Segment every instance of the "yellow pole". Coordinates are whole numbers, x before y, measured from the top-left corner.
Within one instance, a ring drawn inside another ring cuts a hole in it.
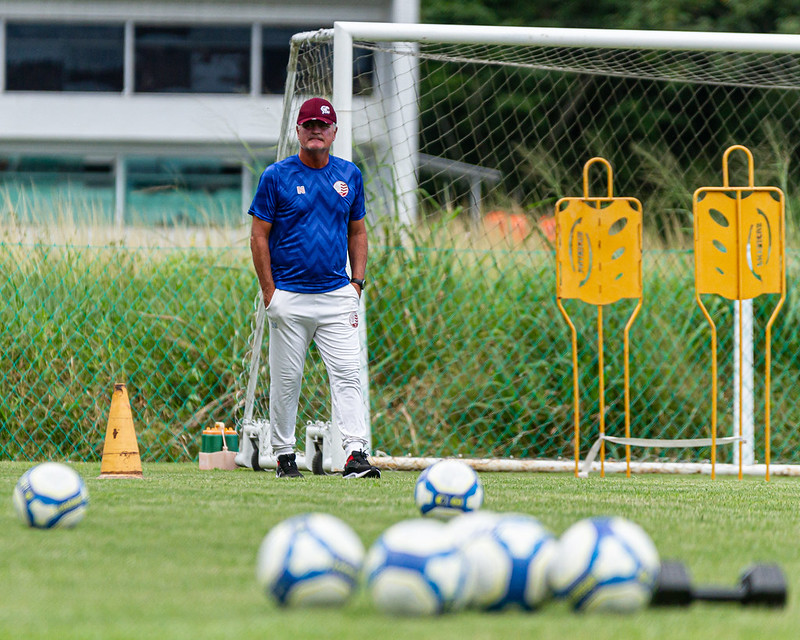
[[[771,337],[771,324],[774,317],[774,313],[766,327],[765,344],[765,413],[765,480],[770,481],[771,443],[771,428],[770,423],[771,403],[770,398],[771,376],[770,372],[771,368],[771,349],[770,345]]]
[[[711,478],[715,480],[716,446],[717,420],[717,340],[716,327],[712,319],[705,306],[702,302],[698,293],[696,293],[696,300],[703,314],[711,327],[712,333],[711,341],[712,353],[712,418],[711,435],[712,439],[711,462],[712,465]]]
[[[716,326],[703,306],[703,310],[712,325],[712,422],[712,450],[711,454],[712,468],[711,478],[715,480],[716,448],[717,424],[717,405],[718,395],[717,372],[717,343]]]
[[[598,360],[599,394],[599,433],[601,438],[600,449],[601,470],[600,474],[603,478],[604,476],[605,441],[602,439],[605,434],[605,414],[604,391],[604,362],[603,339],[603,304],[597,304],[598,312],[597,320],[598,332]]]
[[[642,305],[642,300],[640,297],[638,303],[625,326],[624,333],[624,378],[625,418],[625,437],[630,438],[631,417],[630,414],[630,383],[629,350],[629,335],[630,329]],[[625,445],[626,457],[626,477],[630,478],[631,473],[630,466],[630,445]]]
[[[575,466],[575,477],[579,477],[580,443],[580,420],[579,387],[578,359],[577,354],[577,333],[573,324],[572,326],[572,341],[573,363],[573,380],[574,402],[574,444]]]
[[[579,384],[577,349],[577,332],[574,324],[571,320],[562,304],[561,299],[557,297],[557,305],[570,328],[571,336],[573,374],[574,417],[574,454],[575,462],[574,475],[579,478],[580,434]]]

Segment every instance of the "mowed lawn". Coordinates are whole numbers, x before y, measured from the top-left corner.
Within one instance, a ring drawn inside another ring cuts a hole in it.
[[[345,608],[333,610],[279,609],[259,591],[254,576],[257,548],[269,528],[290,515],[313,511],[333,513],[352,525],[367,547],[391,524],[417,515],[412,497],[417,473],[385,471],[382,481],[310,476],[298,481],[277,480],[272,472],[198,470],[195,464],[144,464],[144,479],[98,479],[99,463],[74,464],[88,484],[90,506],[84,521],[74,530],[31,531],[18,522],[10,499],[15,481],[32,464],[4,462],[0,464],[0,492],[6,496],[0,511],[0,638],[94,639],[313,638],[513,639],[518,638],[588,639],[685,638],[717,639],[797,637],[800,626],[799,586],[800,582],[800,479],[775,478],[769,483],[757,478],[649,476],[576,479],[562,474],[482,474],[488,509],[533,514],[558,535],[579,518],[596,515],[622,515],[637,521],[651,534],[663,558],[684,560],[698,584],[734,585],[744,567],[755,561],[778,562],[786,572],[790,588],[788,607],[780,610],[750,609],[733,604],[696,604],[686,609],[646,610],[635,615],[573,614],[564,604],[551,602],[535,613],[512,611],[491,614],[471,611],[424,619],[392,618],[377,612],[363,588]]]

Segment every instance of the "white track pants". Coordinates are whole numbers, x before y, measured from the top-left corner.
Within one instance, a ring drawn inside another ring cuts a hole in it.
[[[341,289],[326,293],[314,294],[295,293],[277,289],[267,309],[269,328],[270,405],[271,444],[275,455],[293,452],[296,442],[295,429],[305,361],[312,339],[316,345],[326,367],[330,383],[332,403],[332,419],[341,434],[343,446],[347,452],[356,449],[365,450],[368,444],[360,381],[360,345],[358,331],[358,294],[352,285],[348,284]]]

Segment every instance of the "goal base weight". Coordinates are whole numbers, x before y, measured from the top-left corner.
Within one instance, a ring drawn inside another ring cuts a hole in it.
[[[340,433],[330,421],[308,421],[306,425],[305,442],[305,452],[297,452],[296,462],[299,468],[308,470],[317,475],[328,473],[338,473],[343,470],[345,462]],[[257,471],[277,468],[277,460],[270,443],[271,430],[269,420],[253,420],[243,422],[238,452],[235,459],[237,465]]]

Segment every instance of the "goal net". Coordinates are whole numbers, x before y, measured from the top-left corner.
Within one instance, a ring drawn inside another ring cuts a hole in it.
[[[393,456],[493,458],[505,460],[568,460],[573,456],[572,381],[569,334],[555,304],[554,203],[561,197],[583,195],[582,168],[591,157],[604,157],[612,166],[614,195],[639,198],[643,209],[643,309],[631,333],[631,431],[641,438],[700,438],[709,436],[710,345],[706,326],[694,300],[692,195],[696,188],[722,185],[721,157],[730,144],[744,145],[754,153],[756,183],[796,192],[800,99],[800,36],[338,23],[335,28],[293,37],[278,157],[297,152],[293,115],[308,96],[327,96],[337,109],[340,124],[333,153],[356,161],[365,177],[370,238],[363,375],[373,450]],[[752,303],[752,337],[739,360],[734,321],[739,305],[723,299],[708,302],[720,329],[720,430],[733,436],[742,410],[754,462],[763,459],[763,324],[775,301],[758,299]],[[623,428],[621,331],[631,309],[624,300],[605,310],[605,404],[598,399],[596,309],[569,300],[580,333],[582,450],[597,440],[597,410],[604,405],[607,433],[620,436]],[[772,462],[792,462],[798,436],[781,426],[796,424],[788,336],[776,325],[773,349]],[[268,418],[268,372],[257,300],[250,346],[238,378],[243,419]],[[327,376],[311,349],[297,426],[330,417]],[[632,452],[637,462],[703,462],[709,459],[709,447],[680,450],[654,447]],[[747,164],[733,158],[730,183],[747,184]],[[600,172],[589,179],[589,192],[605,196],[606,174]],[[791,242],[796,204],[787,199],[787,235]],[[624,458],[624,448],[608,443],[608,458]],[[736,374],[741,367],[745,383],[741,403]],[[732,462],[736,452],[727,447],[717,459]]]

